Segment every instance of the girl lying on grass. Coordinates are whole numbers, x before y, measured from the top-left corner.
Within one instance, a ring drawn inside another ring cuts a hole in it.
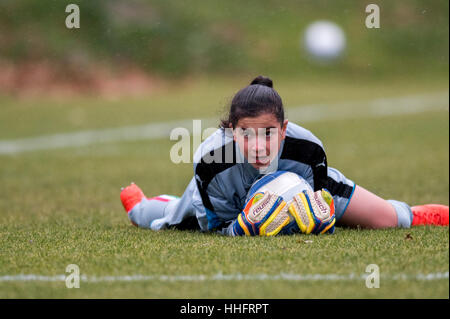
[[[336,169],[327,166],[327,158],[321,141],[309,131],[285,119],[282,99],[273,88],[272,80],[258,75],[249,85],[238,92],[232,100],[228,118],[221,122],[221,127],[201,144],[194,156],[194,175],[181,198],[165,195],[147,198],[138,186],[133,183],[121,191],[121,200],[130,220],[135,226],[157,230],[173,227],[180,229],[198,229],[202,231],[215,231],[227,235],[268,235],[298,233],[332,233],[335,225],[376,229],[392,227],[408,228],[417,225],[434,225],[449,226],[449,206],[431,204],[411,207],[406,203],[395,200],[385,200],[356,184]],[[300,183],[302,179],[307,182],[290,201],[270,191],[258,192],[254,185],[262,186],[282,174],[299,176],[299,180],[292,179],[286,183]]]

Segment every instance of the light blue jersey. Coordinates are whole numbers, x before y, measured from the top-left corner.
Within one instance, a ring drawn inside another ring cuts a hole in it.
[[[231,225],[243,208],[247,194],[252,184],[264,175],[244,159],[231,134],[222,129],[218,129],[200,145],[194,156],[194,175],[181,198],[175,199],[165,203],[158,203],[145,199],[130,212],[129,217],[140,226],[158,230],[171,227],[182,229],[189,228],[195,228],[205,231],[218,231],[224,234],[231,234]],[[321,141],[309,131],[293,123],[287,124],[286,138],[282,141],[276,164],[275,170],[291,171],[303,177],[316,191],[326,187],[333,196],[335,204],[335,210],[337,221],[343,216],[355,189],[355,183],[347,178],[336,169],[328,167],[326,155]],[[223,158],[212,162],[211,158]]]

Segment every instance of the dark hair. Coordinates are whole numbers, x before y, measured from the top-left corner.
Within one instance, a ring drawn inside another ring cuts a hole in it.
[[[239,119],[246,117],[255,117],[267,113],[275,115],[275,116],[282,126],[283,125],[284,119],[284,112],[282,100],[278,93],[273,88],[273,83],[271,79],[260,75],[253,80],[248,86],[238,91],[232,100],[227,118],[223,119],[220,125],[223,128],[227,128],[231,126],[234,129]]]

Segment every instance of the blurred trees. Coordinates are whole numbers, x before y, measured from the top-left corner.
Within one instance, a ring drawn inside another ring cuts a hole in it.
[[[0,5],[0,62],[18,65],[32,61],[45,61],[61,73],[74,75],[101,65],[112,69],[137,68],[146,72],[167,77],[194,74],[230,74],[246,72],[299,76],[315,73],[358,74],[367,72],[373,75],[381,75],[394,72],[402,73],[427,71],[434,72],[448,72],[448,0],[417,0],[375,1],[381,7],[381,29],[368,29],[364,27],[366,1],[333,0],[299,1],[251,0],[247,1],[229,0],[186,0],[182,1],[140,0],[1,0]],[[335,64],[324,66],[311,63],[300,47],[302,31],[308,23],[320,19],[329,19],[341,25],[347,34],[348,46],[345,56]],[[72,2],[79,5],[81,13],[81,29],[67,29],[64,24],[66,16],[65,7]]]

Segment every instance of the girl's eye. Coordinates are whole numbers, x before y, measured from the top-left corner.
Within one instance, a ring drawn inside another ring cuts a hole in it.
[[[240,129],[240,135],[244,137],[245,138],[247,138],[255,136],[255,130],[251,129]],[[262,132],[259,132],[259,134],[264,134],[265,137],[270,137],[276,134],[276,129],[272,129],[272,128],[270,129],[266,129]]]
[[[247,138],[253,135],[252,132],[252,130],[248,129],[242,129],[241,132],[242,136],[246,138]]]
[[[276,132],[276,129],[267,129],[266,132],[266,137],[274,136]]]

